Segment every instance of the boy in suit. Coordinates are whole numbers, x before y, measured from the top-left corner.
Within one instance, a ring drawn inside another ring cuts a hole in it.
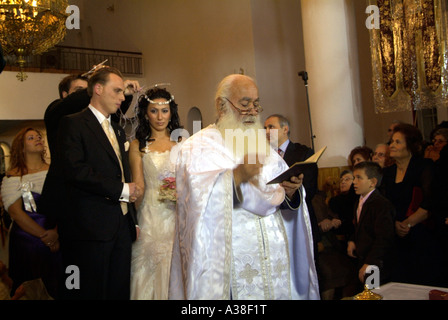
[[[380,193],[376,188],[381,182],[382,176],[382,169],[377,163],[371,162],[364,162],[357,164],[354,168],[354,187],[355,191],[360,197],[356,205],[354,220],[355,231],[348,243],[347,252],[349,256],[358,259],[358,266],[359,268],[358,277],[362,284],[364,284],[367,266],[374,265],[378,267],[380,271],[380,282],[383,283],[387,281],[390,275],[392,259],[392,252],[394,241],[394,220],[395,210],[392,204],[384,197]]]

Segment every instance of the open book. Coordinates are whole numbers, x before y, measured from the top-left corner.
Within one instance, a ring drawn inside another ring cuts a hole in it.
[[[297,176],[304,172],[307,168],[314,166],[320,158],[326,149],[327,147],[325,146],[317,152],[310,157],[304,161],[295,163],[287,170],[272,180],[267,183],[268,184],[280,183],[284,181],[289,181],[293,176]]]

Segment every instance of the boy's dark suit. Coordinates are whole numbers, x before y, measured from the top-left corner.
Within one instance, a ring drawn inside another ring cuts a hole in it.
[[[358,207],[359,199],[356,203],[354,217],[355,232],[350,240],[355,242],[356,248],[355,254],[358,259],[358,263],[359,269],[363,264],[376,265],[380,270],[380,280],[382,284],[389,279],[392,266],[395,230],[394,223],[395,209],[391,203],[375,189],[370,195],[362,206],[361,214],[358,222],[356,216],[356,208]]]
[[[91,110],[88,108],[79,113],[65,117],[61,121],[58,139],[59,157],[63,165],[65,192],[65,205],[58,216],[61,247],[67,265],[73,264],[79,267],[81,278],[81,290],[70,290],[68,298],[95,299],[129,299],[130,266],[132,241],[136,239],[136,220],[134,204],[128,204],[129,213],[123,215],[119,200],[123,187],[121,170],[118,159],[101,125]],[[124,130],[112,121],[113,127],[120,147],[125,181],[130,182],[130,172],[128,156],[125,146],[126,137]]]

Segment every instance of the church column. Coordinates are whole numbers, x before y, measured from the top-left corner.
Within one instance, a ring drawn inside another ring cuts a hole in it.
[[[316,151],[327,145],[327,150],[319,161],[319,168],[327,167],[346,166],[349,153],[355,147],[363,144],[363,120],[357,49],[356,31],[353,0],[301,0],[306,68],[309,77],[308,88],[313,132],[315,136],[314,143]]]

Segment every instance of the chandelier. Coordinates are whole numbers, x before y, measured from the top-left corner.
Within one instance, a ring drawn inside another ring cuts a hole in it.
[[[16,62],[20,69],[17,79],[21,81],[26,80],[27,76],[24,71],[27,56],[38,55],[45,52],[64,39],[66,32],[65,22],[67,18],[66,9],[68,5],[67,0],[0,0],[0,40],[5,55],[14,55],[16,58]]]

